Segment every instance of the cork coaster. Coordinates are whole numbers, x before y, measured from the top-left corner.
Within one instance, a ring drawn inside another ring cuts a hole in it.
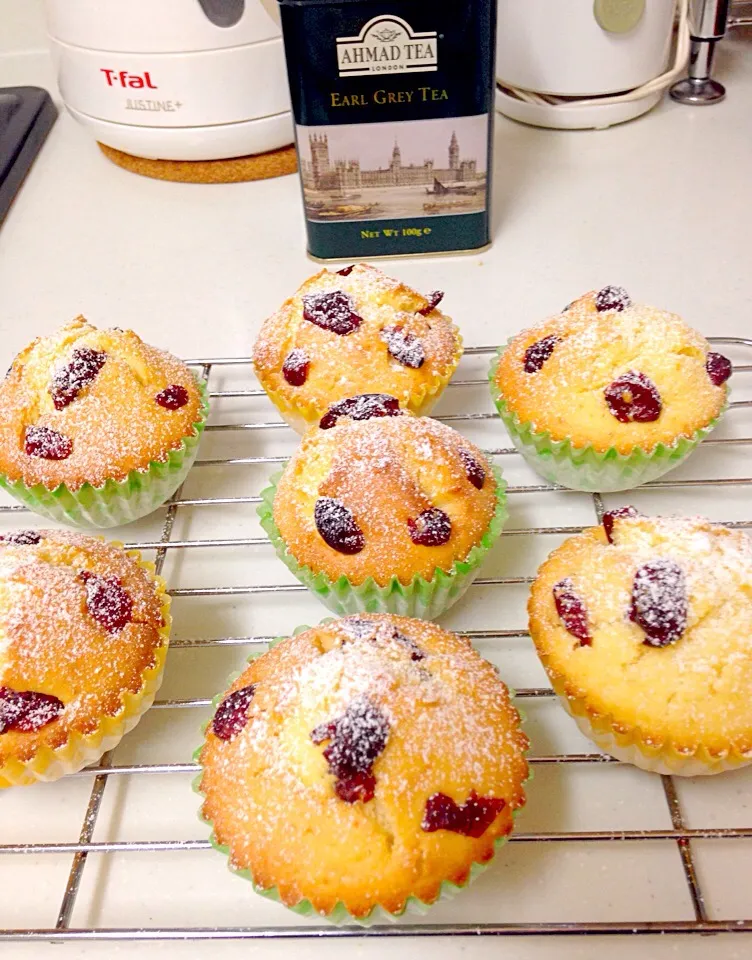
[[[192,183],[231,183],[265,179],[283,176],[295,173],[297,169],[297,160],[294,145],[260,154],[223,160],[193,161],[154,160],[136,157],[100,143],[99,148],[115,164],[134,173],[153,178],[170,181]]]

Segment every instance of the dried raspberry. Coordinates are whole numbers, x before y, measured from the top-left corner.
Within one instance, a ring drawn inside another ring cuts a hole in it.
[[[373,772],[373,764],[383,751],[389,735],[390,725],[382,710],[366,696],[360,696],[353,700],[341,717],[318,726],[311,733],[311,739],[315,744],[330,741],[322,753],[329,766],[329,772],[336,777],[335,792],[345,802],[352,803],[358,801],[367,802],[373,798],[376,782]]]
[[[408,526],[411,539],[416,545],[431,546],[439,546],[445,544],[451,537],[451,520],[445,512],[438,508],[433,507],[424,511],[414,519],[408,519]]]
[[[432,312],[440,304],[444,297],[444,292],[439,290],[431,292],[426,299],[428,304],[416,312],[422,315],[426,316]]]
[[[106,361],[107,353],[87,347],[81,347],[74,350],[68,363],[54,373],[49,390],[56,410],[62,410],[76,398],[83,389],[95,380]]]
[[[552,354],[557,344],[561,342],[561,338],[555,335],[550,335],[531,345],[526,351],[524,358],[524,368],[525,372],[531,374],[539,371]]]
[[[721,354],[713,352],[709,352],[706,359],[706,371],[712,383],[716,386],[722,386],[730,377],[732,373],[732,364],[730,360]]]
[[[354,303],[351,297],[342,291],[337,290],[328,293],[314,294],[303,296],[303,317],[321,328],[342,336],[348,335],[358,328],[362,322],[362,318],[355,313]]]
[[[353,270],[355,265],[353,264],[336,271],[338,275],[345,277],[349,276]]]
[[[35,732],[55,720],[65,709],[64,704],[57,698],[51,695],[30,691],[17,692],[4,686],[0,688],[0,734],[13,730],[24,732]]]
[[[21,530],[0,536],[0,541],[17,545],[35,545],[41,542],[42,536],[37,530]]]
[[[292,386],[301,386],[306,382],[310,367],[310,361],[305,352],[301,349],[295,348],[287,356],[283,364],[282,371],[285,381]]]
[[[381,337],[386,344],[389,354],[401,364],[412,369],[419,369],[426,360],[425,350],[420,339],[400,326],[382,328]]]
[[[352,555],[361,552],[365,546],[365,537],[356,522],[351,510],[338,499],[326,497],[319,497],[314,508],[314,518],[317,529],[323,540],[333,549],[345,555]]]
[[[66,459],[72,454],[73,446],[71,439],[49,428],[42,426],[27,426],[25,432],[25,452],[28,456],[57,461]]]
[[[645,645],[660,647],[676,642],[680,638],[686,627],[688,614],[688,601],[684,573],[677,563],[667,558],[660,558],[642,565],[636,572],[633,583],[630,617],[646,634]]]
[[[554,585],[553,592],[554,600],[557,612],[568,632],[580,640],[580,646],[590,646],[592,641],[587,610],[585,604],[575,591],[573,581],[569,578],[565,578]]]
[[[132,620],[133,606],[132,597],[122,588],[120,579],[116,577],[103,577],[88,571],[82,571],[78,577],[84,582],[86,590],[86,604],[88,611],[93,618],[110,633],[120,632]]]
[[[331,405],[319,422],[319,427],[326,430],[336,426],[339,418],[344,417],[358,421],[378,417],[390,417],[402,415],[397,398],[389,395],[376,393],[372,394],[364,394],[344,399]]]
[[[233,692],[223,699],[217,708],[212,721],[212,731],[220,740],[229,741],[240,733],[246,725],[248,720],[248,710],[256,690],[256,684],[251,684]]]
[[[656,386],[647,376],[640,372],[629,370],[605,388],[604,393],[605,399],[610,412],[621,423],[635,422],[643,423],[657,421],[662,409],[662,401]]]
[[[613,544],[613,530],[614,524],[617,519],[636,517],[640,515],[639,511],[634,507],[630,505],[611,510],[604,513],[602,522],[609,543]]]
[[[465,803],[459,805],[447,795],[442,793],[435,793],[427,799],[420,829],[426,832],[434,832],[440,830],[447,830],[477,839],[482,836],[506,805],[506,801],[502,798],[481,797],[473,789]]]
[[[479,490],[483,488],[486,476],[486,472],[477,459],[464,449],[460,447],[459,455],[464,465],[469,482]]]
[[[179,409],[186,405],[189,401],[189,394],[186,388],[179,384],[172,384],[163,389],[155,398],[156,403],[166,409],[173,410]]]
[[[598,312],[603,312],[611,310],[621,312],[632,305],[631,299],[623,287],[615,286],[606,286],[597,293],[595,299],[595,305]]]

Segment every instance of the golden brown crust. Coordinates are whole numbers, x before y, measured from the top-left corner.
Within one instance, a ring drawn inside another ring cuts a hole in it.
[[[66,705],[62,715],[34,733],[9,730],[0,735],[0,768],[11,758],[28,761],[44,746],[55,748],[67,742],[71,733],[86,734],[95,731],[103,717],[116,715],[123,705],[123,694],[141,690],[143,672],[155,663],[155,653],[165,642],[162,636],[162,598],[156,584],[136,558],[115,545],[80,533],[44,530],[39,545],[20,545],[0,540],[0,686],[19,692],[29,691],[54,696]],[[79,575],[84,570],[103,577],[116,577],[133,602],[132,619],[121,631],[108,632],[87,610],[85,585]]]
[[[437,396],[456,368],[462,353],[461,337],[452,320],[436,308],[424,316],[417,312],[430,306],[428,299],[402,283],[388,277],[374,267],[358,263],[346,277],[325,269],[310,278],[264,323],[254,346],[254,365],[258,378],[282,412],[301,415],[309,425],[316,423],[332,403],[344,398],[371,392],[382,392],[396,397],[404,408],[421,414],[425,399]],[[364,320],[357,329],[344,336],[325,330],[303,318],[303,295],[341,290],[352,298],[357,314]],[[417,369],[399,364],[389,353],[381,331],[396,326],[419,339],[425,352],[425,362]],[[284,378],[282,370],[285,359],[294,348],[304,351],[310,362],[307,379],[302,386],[292,386]]]
[[[599,452],[613,447],[625,455],[637,447],[650,451],[659,443],[670,444],[708,425],[721,412],[727,396],[727,386],[714,386],[704,367],[710,344],[676,315],[637,303],[622,311],[597,312],[592,292],[571,304],[568,310],[518,334],[503,351],[494,380],[510,412],[540,432],[547,431],[555,441],[569,439],[575,447],[593,446]],[[641,372],[653,381],[661,397],[662,409],[657,421],[643,423],[618,421],[608,409],[603,390],[618,377],[630,370]],[[530,374],[523,369],[526,350],[549,335],[562,338],[540,370]]]
[[[51,490],[63,483],[74,491],[87,482],[100,487],[107,479],[122,480],[132,470],[145,470],[152,461],[163,460],[193,432],[193,424],[200,419],[201,399],[196,379],[184,363],[168,353],[143,343],[133,331],[99,330],[79,317],[50,337],[38,338],[17,356],[6,379],[0,383],[0,471],[12,481],[21,480],[30,487],[40,482]],[[49,391],[52,375],[69,361],[74,350],[85,346],[106,353],[106,361],[94,380],[77,397],[61,410],[56,410]],[[50,460],[25,454],[25,431],[28,426],[42,426],[56,431],[72,441],[72,453],[64,460]],[[172,383],[180,385],[188,392],[188,403],[175,411],[156,404],[155,396]]]
[[[328,914],[340,900],[354,916],[364,916],[377,904],[397,913],[411,894],[430,902],[438,896],[442,880],[465,881],[473,863],[490,859],[496,839],[512,831],[512,813],[523,806],[527,739],[519,728],[519,717],[492,665],[482,659],[467,641],[426,622],[385,615],[370,615],[335,621],[286,640],[249,666],[229,689],[257,684],[244,730],[230,741],[219,740],[210,726],[201,756],[205,817],[212,822],[217,841],[229,847],[232,866],[248,870],[262,888],[276,887],[287,906],[308,898],[317,910]],[[311,730],[343,714],[354,697],[365,695],[389,718],[389,732],[385,747],[372,766],[377,781],[372,801],[347,803],[337,798],[321,745],[312,743]],[[504,798],[506,804],[479,839],[446,830],[427,832],[420,828],[427,798],[440,791],[462,804],[474,789],[482,797]],[[348,624],[365,618],[377,626],[370,637],[354,638]],[[395,629],[418,645],[425,658],[413,661],[409,649],[392,639]]]
[[[567,540],[541,565],[528,605],[531,636],[555,688],[568,698],[574,713],[586,715],[597,730],[628,734],[644,743],[670,746],[679,753],[703,752],[715,756],[752,751],[752,656],[749,645],[752,634],[752,542],[741,532],[713,525],[701,518],[618,518],[613,529],[614,544],[609,544],[601,526]],[[633,579],[639,566],[660,557],[674,560],[685,574],[688,596],[687,628],[676,642],[663,648],[644,645],[645,633],[629,617]],[[591,627],[592,645],[583,646],[567,631],[557,613],[552,592],[554,584],[568,577],[586,606]]]
[[[291,554],[298,562],[335,580],[343,574],[355,585],[371,577],[383,587],[395,576],[406,585],[417,575],[430,580],[438,568],[448,572],[456,560],[462,560],[481,539],[491,521],[496,505],[496,483],[489,463],[480,450],[455,431],[433,419],[408,416],[344,422],[330,430],[311,429],[279,481],[273,508],[274,520]],[[346,556],[326,544],[315,526],[314,507],[319,496],[337,499],[350,509],[366,540],[362,552]],[[433,506],[447,513],[453,526],[450,539],[442,546],[418,546],[411,539],[407,522]],[[480,491],[470,481],[459,450],[467,452],[485,470],[485,480]]]

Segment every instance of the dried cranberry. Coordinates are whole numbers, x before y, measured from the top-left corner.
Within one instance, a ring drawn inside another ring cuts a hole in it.
[[[629,370],[605,388],[604,394],[610,413],[621,423],[636,422],[643,423],[656,421],[659,417],[662,409],[661,398],[656,386],[647,376],[640,372]]]
[[[381,337],[386,344],[389,354],[401,364],[412,369],[419,369],[426,360],[425,350],[420,339],[400,326],[382,328]]]
[[[374,394],[363,394],[341,400],[331,405],[320,421],[319,425],[322,430],[330,429],[336,425],[340,417],[345,417],[355,421],[365,420],[376,417],[390,417],[402,415],[397,398],[384,394],[372,393]]]
[[[353,270],[355,265],[353,264],[336,271],[338,275],[345,277],[349,276]]]
[[[164,408],[171,410],[176,410],[185,406],[189,401],[189,394],[186,388],[179,384],[172,384],[163,389],[155,398],[155,402]]]
[[[337,499],[328,497],[319,497],[314,508],[314,518],[317,529],[323,540],[333,549],[345,555],[352,555],[361,552],[365,546],[365,537],[356,522],[351,510],[347,506]]]
[[[362,322],[362,318],[355,313],[354,303],[351,297],[342,291],[337,290],[330,292],[303,296],[303,317],[321,328],[342,336],[348,335],[358,328]]]
[[[583,601],[576,593],[573,582],[570,578],[566,578],[553,585],[553,596],[557,612],[568,632],[580,640],[580,646],[590,646],[592,641],[587,610]]]
[[[107,356],[105,352],[86,347],[81,347],[74,350],[68,364],[56,371],[53,376],[49,390],[56,410],[62,410],[75,399],[84,388],[96,379],[98,374],[106,362]]]
[[[440,304],[444,297],[444,292],[436,290],[430,293],[426,299],[428,304],[420,309],[416,312],[426,317],[429,314]]]
[[[617,519],[636,517],[640,515],[639,511],[634,507],[630,505],[611,510],[604,513],[602,521],[605,532],[609,543],[613,544],[613,530],[614,524]]]
[[[423,511],[416,519],[408,518],[408,526],[411,539],[416,545],[429,546],[439,546],[445,544],[451,537],[451,521],[445,512],[438,508],[434,507]]]
[[[603,288],[596,294],[595,301],[595,305],[598,312],[603,312],[611,310],[621,312],[632,305],[631,297],[623,287],[609,285]]]
[[[731,361],[720,353],[713,352],[709,352],[706,359],[706,371],[712,383],[716,386],[721,386],[729,379],[732,373],[732,365]]]
[[[295,348],[287,356],[283,364],[282,371],[285,381],[292,386],[301,386],[306,382],[310,367],[310,361],[305,352],[301,349]]]
[[[413,662],[425,659],[425,654],[415,641],[395,629],[393,639],[402,646],[410,653],[411,659]]]
[[[524,358],[524,369],[526,373],[535,373],[539,371],[552,354],[557,344],[561,342],[561,338],[555,335],[550,335],[531,345],[526,351]]]
[[[25,452],[28,456],[57,461],[66,459],[72,454],[73,446],[71,439],[49,428],[42,426],[27,426],[25,432]]]
[[[116,577],[103,577],[88,571],[82,571],[79,575],[80,579],[84,582],[86,590],[86,606],[91,616],[110,633],[116,633],[120,631],[132,620],[133,606],[132,597],[122,588],[120,579]]]
[[[21,530],[0,536],[0,541],[18,545],[35,545],[41,542],[42,536],[37,530]]]
[[[375,621],[365,618],[359,618],[345,619],[340,622],[341,628],[350,636],[355,639],[364,639],[373,635],[377,629],[377,625]]]
[[[256,684],[251,684],[233,692],[223,699],[217,708],[212,721],[212,731],[220,740],[229,741],[239,734],[244,728],[248,719],[248,709],[256,691]]]
[[[330,772],[336,777],[335,792],[345,802],[352,803],[358,800],[367,802],[373,798],[376,781],[373,775],[373,764],[383,751],[389,735],[390,725],[382,710],[366,696],[359,696],[351,702],[343,715],[336,719],[319,725],[311,733],[311,739],[316,745],[329,740],[329,745],[322,751]]]
[[[477,839],[481,837],[506,805],[506,801],[502,798],[480,797],[474,789],[466,801],[459,805],[447,795],[442,793],[435,793],[427,799],[420,829],[426,832],[434,832],[440,830],[447,830]]]
[[[486,476],[486,471],[476,458],[463,448],[460,448],[459,455],[465,467],[467,477],[470,483],[479,490],[483,488]]]
[[[636,572],[633,583],[630,617],[646,634],[645,645],[660,647],[676,642],[687,627],[688,603],[684,573],[677,563],[667,558],[660,558],[642,565]]]
[[[64,711],[64,703],[52,695],[29,691],[18,692],[4,686],[0,690],[0,734],[13,730],[24,732],[35,732],[55,720]]]

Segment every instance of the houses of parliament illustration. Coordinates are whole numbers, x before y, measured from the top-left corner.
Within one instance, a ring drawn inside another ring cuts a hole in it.
[[[399,144],[395,141],[389,166],[385,168],[363,170],[358,159],[330,161],[328,135],[309,133],[311,160],[302,160],[301,170],[304,186],[310,189],[329,191],[341,191],[346,188],[375,187],[391,187],[417,185],[429,185],[437,181],[443,184],[476,182],[485,178],[485,173],[477,173],[477,159],[460,159],[460,149],[456,133],[453,131],[448,148],[448,167],[436,167],[434,159],[425,159],[422,165],[411,164],[403,166]]]

